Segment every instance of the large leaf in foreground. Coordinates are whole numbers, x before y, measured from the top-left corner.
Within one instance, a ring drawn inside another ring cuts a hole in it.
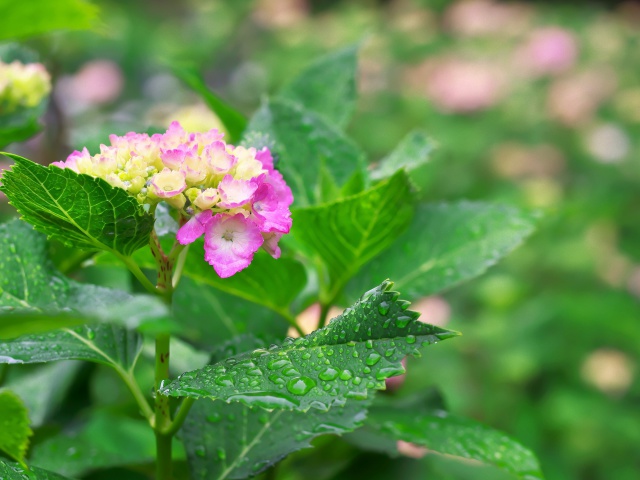
[[[325,410],[332,406],[343,405],[347,399],[366,399],[370,390],[384,389],[386,378],[405,372],[400,362],[406,355],[419,353],[418,348],[458,334],[417,321],[418,313],[407,310],[409,303],[398,300],[399,294],[390,290],[392,283],[388,281],[364,294],[360,301],[336,318],[327,326],[299,339],[287,339],[282,346],[273,346],[268,349],[260,349],[230,358],[225,361],[186,373],[159,390],[164,395],[219,399],[227,402],[238,401],[250,406],[258,406],[269,409],[307,410],[312,407]]]
[[[396,279],[396,286],[411,298],[415,298],[432,294],[478,276],[521,243],[534,229],[534,219],[532,215],[514,207],[488,203],[463,201],[458,203],[424,204],[419,206],[410,226],[383,255],[379,256],[366,265],[347,287],[347,300],[357,298],[358,293],[371,282],[377,282],[389,277]]]
[[[530,450],[503,434],[472,420],[453,415],[441,410],[425,411],[421,410],[415,411],[409,408],[402,409],[391,406],[384,407],[371,407],[365,425],[387,442],[383,450],[391,454],[397,454],[397,441],[400,440],[422,446],[433,452],[465,459],[474,460],[500,468],[523,479],[531,480],[543,478],[538,461]],[[384,442],[377,442],[377,447],[381,447]]]
[[[36,229],[56,239],[79,248],[94,250],[105,250],[127,256],[147,243],[153,226],[153,216],[143,211],[142,206],[122,189],[112,187],[104,180],[76,173],[70,169],[63,169],[53,166],[45,167],[19,156],[4,153],[16,162],[11,169],[4,173],[2,190],[25,220],[32,224]]]
[[[316,114],[306,110],[296,104],[280,100],[272,100],[263,104],[251,121],[245,134],[246,138],[261,134],[267,135],[276,142],[275,153],[279,155],[277,167],[292,190],[294,198],[294,206],[298,207],[310,205],[332,200],[332,198],[323,198],[320,186],[322,178],[328,176],[339,187],[344,186],[354,174],[362,172],[365,168],[364,153],[351,141],[332,125]]]
[[[49,0],[30,0],[26,2],[16,2],[12,0],[0,0],[0,40],[27,37],[58,30],[79,30],[91,28],[97,18],[98,8],[94,5],[84,0],[57,0],[53,3]]]
[[[318,113],[331,123],[342,128],[346,126],[355,107],[356,97],[356,82],[358,46],[354,45],[329,54],[318,59],[302,71],[290,84],[286,85],[280,93],[280,96],[301,104],[307,109]]]
[[[335,290],[326,300],[331,301],[340,288],[367,262],[391,245],[410,223],[413,212],[413,196],[411,186],[405,172],[399,171],[391,178],[359,194],[331,203],[294,210],[293,215],[293,234],[296,240],[318,254],[327,267],[331,283]]]
[[[33,468],[27,469],[17,464],[11,462],[7,462],[0,458],[0,479],[5,480],[71,480],[67,478],[49,471],[38,468]]]
[[[350,400],[343,406],[324,411],[314,409],[307,412],[281,410],[269,411],[256,407],[251,408],[239,403],[230,404],[202,399],[195,403],[181,431],[193,477],[219,480],[228,479],[242,479],[258,474],[291,453],[304,448],[309,448],[311,440],[321,435],[346,433],[360,426],[366,414],[367,401]]]
[[[13,392],[8,390],[4,390],[0,392],[0,450],[16,460],[22,463],[29,443],[29,438],[33,433],[29,425],[30,424],[27,410],[21,399]]]

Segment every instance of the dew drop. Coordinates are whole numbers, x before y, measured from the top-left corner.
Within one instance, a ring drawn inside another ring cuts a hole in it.
[[[329,367],[319,374],[319,377],[321,380],[328,381],[334,380],[338,376],[339,372],[333,368]]]
[[[381,357],[378,353],[374,352],[371,352],[366,359],[366,364],[370,366],[377,364]]]
[[[405,340],[408,344],[412,344],[416,342],[416,337],[413,335],[408,335]]]
[[[408,325],[411,320],[411,317],[407,316],[398,316],[396,320],[396,326],[399,328],[404,328]]]
[[[291,379],[287,384],[288,391],[296,395],[304,395],[308,393],[316,384],[314,380],[308,377],[302,376]]]
[[[230,387],[234,385],[234,384],[233,380],[231,376],[224,374],[226,375],[221,375],[215,378],[215,383],[220,386],[226,387]]]

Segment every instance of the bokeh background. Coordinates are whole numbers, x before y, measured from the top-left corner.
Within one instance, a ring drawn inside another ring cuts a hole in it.
[[[265,95],[276,91],[314,58],[350,44],[360,44],[358,109],[347,131],[375,163],[412,130],[426,131],[439,146],[431,161],[413,176],[427,200],[478,199],[510,203],[543,212],[537,232],[523,246],[482,277],[441,295],[417,302],[425,320],[462,331],[465,336],[430,350],[422,359],[409,361],[407,379],[394,385],[394,395],[407,395],[433,384],[443,391],[451,411],[473,417],[506,432],[537,452],[548,479],[635,480],[640,477],[640,218],[640,3],[636,2],[436,0],[342,1],[333,0],[133,1],[97,0],[101,13],[98,31],[58,33],[26,42],[39,53],[54,79],[54,92],[40,136],[8,150],[47,164],[87,144],[93,150],[112,133],[163,128],[174,118],[191,128],[211,128],[220,124],[199,98],[172,73],[172,66],[193,65],[201,70],[208,86],[237,109],[250,116]],[[425,470],[410,458],[391,467],[381,456],[365,456],[355,470],[342,472],[344,478],[496,478],[434,458]],[[5,199],[0,205],[1,216],[12,215]]]

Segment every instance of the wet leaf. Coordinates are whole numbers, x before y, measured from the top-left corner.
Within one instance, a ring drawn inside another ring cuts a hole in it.
[[[311,447],[310,441],[321,435],[334,434],[339,436],[360,426],[366,414],[367,401],[349,400],[345,405],[324,411],[314,409],[307,412],[281,410],[269,411],[256,407],[251,408],[239,403],[228,404],[223,402],[202,399],[195,402],[181,431],[193,479],[243,479],[257,474],[271,466],[289,454],[298,450]]]
[[[12,462],[7,462],[0,458],[0,477],[4,480],[70,480],[70,479],[49,471],[38,468],[33,468],[27,469],[20,465]]]
[[[347,299],[357,298],[358,293],[371,282],[377,282],[389,277],[396,279],[396,286],[412,299],[432,294],[478,276],[520,244],[533,231],[535,223],[533,215],[514,207],[488,203],[463,201],[455,203],[423,204],[419,206],[409,227],[384,254],[374,259],[361,270],[346,287]]]
[[[364,153],[349,139],[335,127],[313,112],[307,110],[296,104],[281,100],[272,100],[264,103],[252,119],[245,133],[245,139],[263,134],[267,136],[275,142],[274,153],[279,157],[277,167],[292,190],[294,198],[294,206],[301,207],[333,200],[333,198],[322,198],[320,186],[320,174],[322,167],[326,170],[338,187],[343,187],[355,173],[365,169]]]
[[[9,390],[0,390],[0,450],[19,462],[24,464],[24,457],[26,453],[29,442],[29,438],[33,433],[31,429],[27,409],[21,399],[13,392]]]
[[[282,345],[254,351],[232,357],[216,364],[181,375],[178,379],[160,388],[163,395],[217,399],[270,409],[280,409],[305,411],[312,407],[322,410],[342,405],[349,399],[365,400],[371,390],[384,389],[386,378],[405,372],[400,362],[407,355],[419,353],[418,348],[458,334],[416,321],[419,314],[407,310],[408,302],[398,300],[399,294],[390,290],[392,283],[387,281],[363,295],[361,300],[325,327],[299,339],[287,339]]]
[[[308,110],[316,112],[323,116],[331,124],[343,128],[347,125],[355,107],[356,99],[356,84],[358,44],[331,53],[316,60],[302,71],[290,84],[286,85],[280,93],[280,96],[300,104]],[[331,84],[331,88],[326,87]]]
[[[123,190],[111,186],[104,180],[53,166],[45,167],[19,156],[5,153],[16,162],[10,169],[4,172],[2,190],[25,220],[32,224],[35,228],[51,237],[79,248],[91,250],[104,250],[127,256],[147,244],[153,225],[153,216],[144,212],[140,204]]]
[[[373,430],[374,434],[389,441],[387,443],[377,442],[374,449],[397,455],[397,441],[401,440],[426,448],[431,452],[477,461],[500,468],[523,479],[531,480],[543,478],[537,459],[531,451],[502,433],[492,429],[472,420],[456,416],[441,410],[426,411],[422,409],[415,411],[409,408],[398,408],[394,406],[377,406],[371,408],[365,422],[365,427]]]

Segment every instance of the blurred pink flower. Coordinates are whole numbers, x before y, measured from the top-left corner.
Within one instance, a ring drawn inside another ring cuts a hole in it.
[[[572,32],[558,27],[545,27],[533,31],[527,42],[518,49],[516,53],[515,63],[526,75],[538,76],[558,74],[571,68],[576,62],[578,55],[578,43]]]
[[[498,68],[488,63],[476,61],[470,61],[454,58],[442,58],[430,61],[426,77],[426,93],[428,97],[439,110],[449,113],[469,113],[489,108],[498,102],[504,93],[506,84],[505,78]]]
[[[68,111],[79,111],[91,106],[106,104],[112,102],[118,98],[122,91],[124,84],[123,74],[119,66],[111,60],[94,60],[84,64],[75,75],[61,78],[58,82],[56,90],[63,108]]]
[[[566,126],[574,127],[589,122],[602,102],[615,91],[617,84],[617,76],[610,68],[601,68],[585,71],[567,76],[554,81],[549,90],[547,100],[547,108],[550,116]]]
[[[444,14],[444,22],[449,31],[461,36],[505,35],[512,35],[523,31],[528,25],[532,11],[529,6],[519,3],[504,4],[489,0],[459,0],[451,5]]]

